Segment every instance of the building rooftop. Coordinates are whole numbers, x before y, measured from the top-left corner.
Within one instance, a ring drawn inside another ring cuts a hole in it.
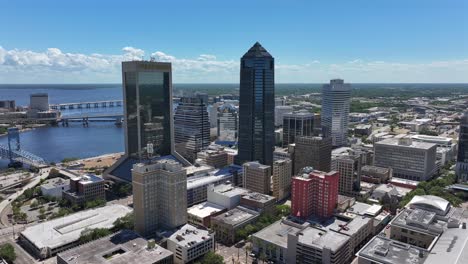
[[[191,207],[187,209],[188,214],[189,214],[202,218],[204,218],[213,214],[221,211],[227,208],[225,208],[219,205],[213,203],[207,202],[203,202],[205,203],[198,204]]]
[[[243,195],[248,193],[250,191],[249,190],[242,188],[234,186],[230,183],[225,183],[227,184],[221,184],[214,186],[214,192],[221,194],[227,197],[233,197]]]
[[[103,207],[79,212],[63,217],[41,223],[26,228],[21,234],[39,249],[48,247],[49,248],[56,248],[66,244],[74,242],[79,239],[82,231],[86,229],[99,228],[112,228],[114,222],[117,218],[122,217],[131,212],[130,208],[126,206],[117,204],[114,204]]]
[[[259,213],[241,206],[238,206],[231,210],[230,210],[223,214],[217,216],[213,218],[229,225],[235,226],[240,225],[255,218],[259,216]]]
[[[189,224],[185,224],[185,225],[181,227],[167,239],[171,240],[180,246],[188,248],[195,246],[204,241],[211,238],[212,234],[211,235],[209,231],[201,229],[198,228]]]
[[[205,175],[194,176],[190,177],[187,178],[187,189],[193,189],[198,187],[207,185],[218,182],[223,180],[228,181],[232,180],[232,173],[228,172],[222,171],[224,173],[214,173],[217,172],[221,172],[217,170]]]
[[[255,57],[272,57],[265,48],[263,48],[259,42],[256,42],[248,51],[248,52],[244,54],[242,58]]]
[[[423,249],[403,243],[399,242],[380,236],[374,236],[357,254],[358,256],[366,259],[374,263],[393,264],[423,264],[428,255],[427,251]]]
[[[130,263],[151,264],[168,257],[172,258],[172,252],[157,245],[151,249],[148,248],[148,242],[133,231],[128,230],[124,230],[117,233],[80,246],[58,254],[58,256],[69,264],[88,263],[105,264],[125,264]]]
[[[53,178],[44,182],[41,186],[41,188],[48,189],[52,189],[57,187],[61,187],[64,185],[68,185],[70,184],[70,180],[68,179],[57,178]]]
[[[434,143],[444,145],[451,145],[452,143],[452,138],[445,137],[439,136],[435,136],[416,134],[418,135],[412,135],[412,139],[420,141]]]
[[[280,220],[270,225],[254,234],[252,236],[262,240],[267,241],[283,248],[287,248],[287,244],[288,234],[295,234],[304,228],[295,223],[285,220]]]
[[[95,175],[90,174],[86,174],[86,175],[76,177],[70,180],[79,180],[79,183],[84,184],[88,184],[93,183],[105,181],[102,178]]]
[[[361,168],[361,172],[364,173],[368,172],[375,173],[384,174],[389,173],[390,169],[389,168],[374,166],[370,165],[366,165]]]
[[[331,251],[336,252],[347,243],[349,242],[349,236],[332,231],[328,231],[312,227],[308,227],[300,233],[299,242],[306,245],[321,249],[325,248],[329,248]]]
[[[438,264],[442,263],[461,264],[465,264],[468,259],[468,229],[458,228],[449,228],[441,235],[436,243],[432,249],[431,252],[427,258],[425,264]],[[468,218],[468,215],[465,215],[465,219]]]
[[[381,145],[396,146],[412,148],[427,150],[436,147],[436,145],[432,143],[414,141],[408,138],[402,138],[398,139],[394,138],[389,138],[375,143],[375,145]]]
[[[157,170],[164,170],[170,172],[174,172],[179,171],[184,169],[181,163],[174,159],[170,158],[160,158],[162,159],[157,159],[150,161],[146,163],[138,163],[134,165],[132,170],[135,172],[141,173],[145,173],[150,172]]]
[[[447,223],[443,221],[436,219],[436,213],[419,209],[405,209],[393,219],[392,224],[393,225],[409,229],[416,230],[421,233],[424,233],[436,236],[442,233],[447,225]]]
[[[242,165],[245,167],[256,169],[260,169],[265,170],[270,168],[270,166],[262,164],[257,161],[250,161],[252,162],[247,162]]]
[[[441,212],[447,212],[450,208],[450,203],[446,200],[437,196],[429,195],[418,195],[413,197],[413,199],[409,202],[407,206],[410,207],[422,207],[426,209],[434,209]]]
[[[259,202],[263,203],[267,203],[273,200],[276,200],[276,198],[272,196],[256,192],[250,192],[242,196],[243,199]]]

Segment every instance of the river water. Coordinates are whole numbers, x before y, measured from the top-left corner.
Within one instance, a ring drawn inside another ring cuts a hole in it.
[[[45,127],[23,132],[20,135],[21,148],[43,158],[49,162],[58,162],[67,157],[72,157],[83,158],[124,151],[124,144],[123,129],[117,126],[112,122],[90,122],[88,127],[83,127],[81,123],[70,123],[69,127]],[[29,104],[29,96],[33,93],[49,93],[49,103],[53,104],[58,103],[115,100],[122,99],[122,91],[120,85],[10,85],[0,85],[0,100],[15,100],[18,106],[24,106]],[[122,112],[122,107],[116,107],[109,110],[94,110],[92,111]],[[0,136],[0,144],[7,145],[8,141],[6,136]],[[6,166],[8,161],[0,160],[0,167]],[[70,114],[82,110],[73,110],[63,114]]]

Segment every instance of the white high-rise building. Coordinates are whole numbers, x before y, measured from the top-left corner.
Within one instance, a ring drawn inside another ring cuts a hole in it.
[[[345,84],[343,80],[339,79],[330,80],[330,84],[323,85],[322,92],[322,105],[321,118],[322,132],[325,137],[332,137],[332,146],[337,147],[346,145],[348,125],[348,119],[350,106],[351,90],[351,84]]]

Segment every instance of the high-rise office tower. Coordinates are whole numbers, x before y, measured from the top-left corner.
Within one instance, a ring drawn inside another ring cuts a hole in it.
[[[226,103],[218,108],[217,129],[217,136],[219,141],[228,141],[233,142],[237,141],[238,131],[238,110],[234,105]]]
[[[143,236],[154,235],[155,231],[159,229],[172,229],[187,223],[187,180],[186,171],[179,162],[172,159],[161,159],[150,164],[142,163],[135,164],[133,167],[132,178],[135,230]]]
[[[198,152],[209,146],[210,142],[210,126],[208,116],[207,107],[201,98],[182,97],[180,102],[175,112],[174,117],[175,150],[187,160],[192,163],[196,160]]]
[[[290,144],[295,143],[296,136],[314,136],[314,124],[319,117],[318,115],[312,113],[304,112],[293,112],[291,113],[287,113],[283,115],[283,148]]]
[[[237,164],[241,164],[247,161],[258,161],[263,164],[271,166],[273,162],[273,154],[275,142],[274,123],[274,108],[275,102],[274,91],[275,87],[274,82],[274,59],[257,41],[241,59],[240,80],[239,122],[239,132]]]
[[[273,174],[272,178],[273,184],[273,196],[277,198],[277,200],[282,200],[290,195],[291,183],[292,167],[292,163],[290,159],[283,159],[274,161],[273,166]]]
[[[131,169],[132,165],[151,156],[157,156],[174,155],[180,157],[174,152],[173,133],[172,110],[172,76],[171,63],[148,61],[127,61],[122,63],[123,98],[124,104],[124,120],[125,156],[106,171],[104,176],[131,182]],[[147,147],[150,146],[149,153]]]
[[[294,174],[298,173],[305,167],[312,167],[317,170],[328,172],[331,168],[331,153],[332,149],[331,138],[316,137],[304,136],[297,136],[295,142],[296,140],[296,145],[294,149]]]
[[[333,216],[333,211],[336,206],[338,198],[338,189],[339,173],[335,171],[325,172],[314,170],[313,172],[308,172],[292,178],[291,195],[291,215],[301,218],[306,219],[312,215],[323,218],[327,218]]]
[[[265,194],[269,194],[270,190],[271,178],[272,172],[270,166],[261,164],[256,161],[254,162],[247,162],[243,164],[243,187],[249,190]]]
[[[345,84],[343,80],[339,79],[330,80],[330,84],[323,85],[322,94],[322,105],[321,118],[322,132],[324,137],[332,137],[332,146],[337,147],[346,145],[347,140],[348,120],[349,112],[350,108],[351,88],[350,84]]]
[[[456,170],[458,181],[463,182],[468,182],[468,112],[465,112],[461,118],[460,125],[459,135],[458,148],[457,162],[456,166]]]
[[[171,63],[143,61],[129,61],[127,62],[122,62],[122,72],[124,93],[125,139],[125,153],[129,156],[140,160],[144,158],[147,153],[146,149],[148,144],[153,144],[154,154],[158,154],[162,156],[171,154],[171,145],[172,131],[171,120],[172,102]]]

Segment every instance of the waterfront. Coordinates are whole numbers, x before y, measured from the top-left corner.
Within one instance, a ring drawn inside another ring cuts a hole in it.
[[[20,133],[21,148],[25,150],[37,155],[49,162],[58,162],[67,157],[84,158],[98,156],[103,154],[120,152],[124,151],[123,129],[114,125],[112,122],[106,123],[97,123],[92,122],[89,127],[84,127],[79,123],[70,123],[70,127],[48,127],[38,128]],[[8,141],[6,136],[0,136],[0,144],[7,145]],[[7,163],[4,159],[0,164],[3,168]]]

